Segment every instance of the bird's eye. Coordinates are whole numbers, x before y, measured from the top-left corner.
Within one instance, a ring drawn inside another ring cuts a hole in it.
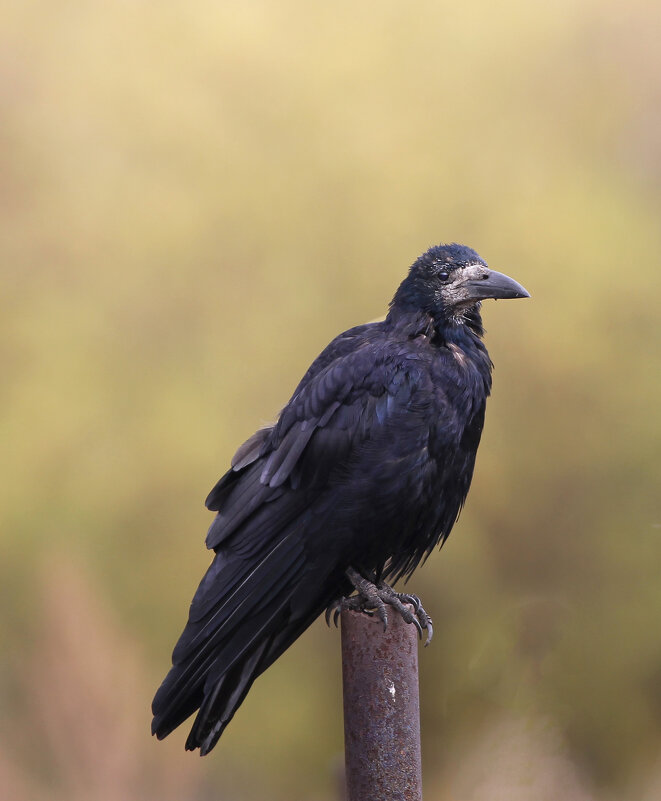
[[[446,271],[440,271],[437,276],[440,281],[442,282],[446,282],[449,278],[449,273]]]

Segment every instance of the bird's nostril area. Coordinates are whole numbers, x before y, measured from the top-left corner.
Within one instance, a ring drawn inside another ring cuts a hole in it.
[[[482,275],[482,280],[488,280],[489,277],[489,273],[486,273]]]

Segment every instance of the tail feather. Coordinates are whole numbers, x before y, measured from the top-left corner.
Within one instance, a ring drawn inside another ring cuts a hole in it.
[[[275,630],[274,635],[262,639],[243,661],[237,662],[231,670],[224,673],[208,688],[208,684],[214,679],[210,674],[207,681],[208,693],[205,698],[186,742],[186,750],[193,750],[199,746],[201,755],[206,755],[215,745],[249,691],[255,679],[269,667],[302,633],[318,616],[327,604],[324,598],[303,617],[287,617]]]
[[[304,559],[302,540],[294,528],[269,547],[258,563],[248,568],[237,554],[219,553],[202,582],[191,607],[191,616],[173,653],[173,666],[155,696],[152,706],[154,717],[151,730],[161,740],[199,708],[199,712],[186,744],[189,749],[200,748],[204,754],[213,746],[247,693],[253,681],[277,656],[269,656],[274,638],[280,639],[283,631],[291,626],[292,598],[296,592]],[[218,586],[226,588],[224,593],[218,591]]]
[[[251,654],[247,659],[221,678],[210,693],[205,697],[186,742],[185,750],[193,750],[199,747],[202,756],[207,754],[214,746],[248,692],[257,674],[256,667],[269,643],[265,639]]]

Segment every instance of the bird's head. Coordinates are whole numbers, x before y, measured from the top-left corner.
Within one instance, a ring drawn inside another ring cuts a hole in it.
[[[392,301],[391,308],[395,309],[427,312],[436,320],[459,321],[483,300],[488,299],[522,298],[529,297],[529,293],[519,284],[508,276],[489,268],[485,261],[471,248],[457,244],[434,246],[416,260]]]

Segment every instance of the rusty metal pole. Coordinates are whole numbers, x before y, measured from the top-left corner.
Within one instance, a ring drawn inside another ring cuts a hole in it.
[[[346,776],[347,801],[422,801],[422,789],[418,675],[418,639],[415,627],[404,622],[400,615],[391,610],[386,633],[379,619],[344,610],[341,614]]]

